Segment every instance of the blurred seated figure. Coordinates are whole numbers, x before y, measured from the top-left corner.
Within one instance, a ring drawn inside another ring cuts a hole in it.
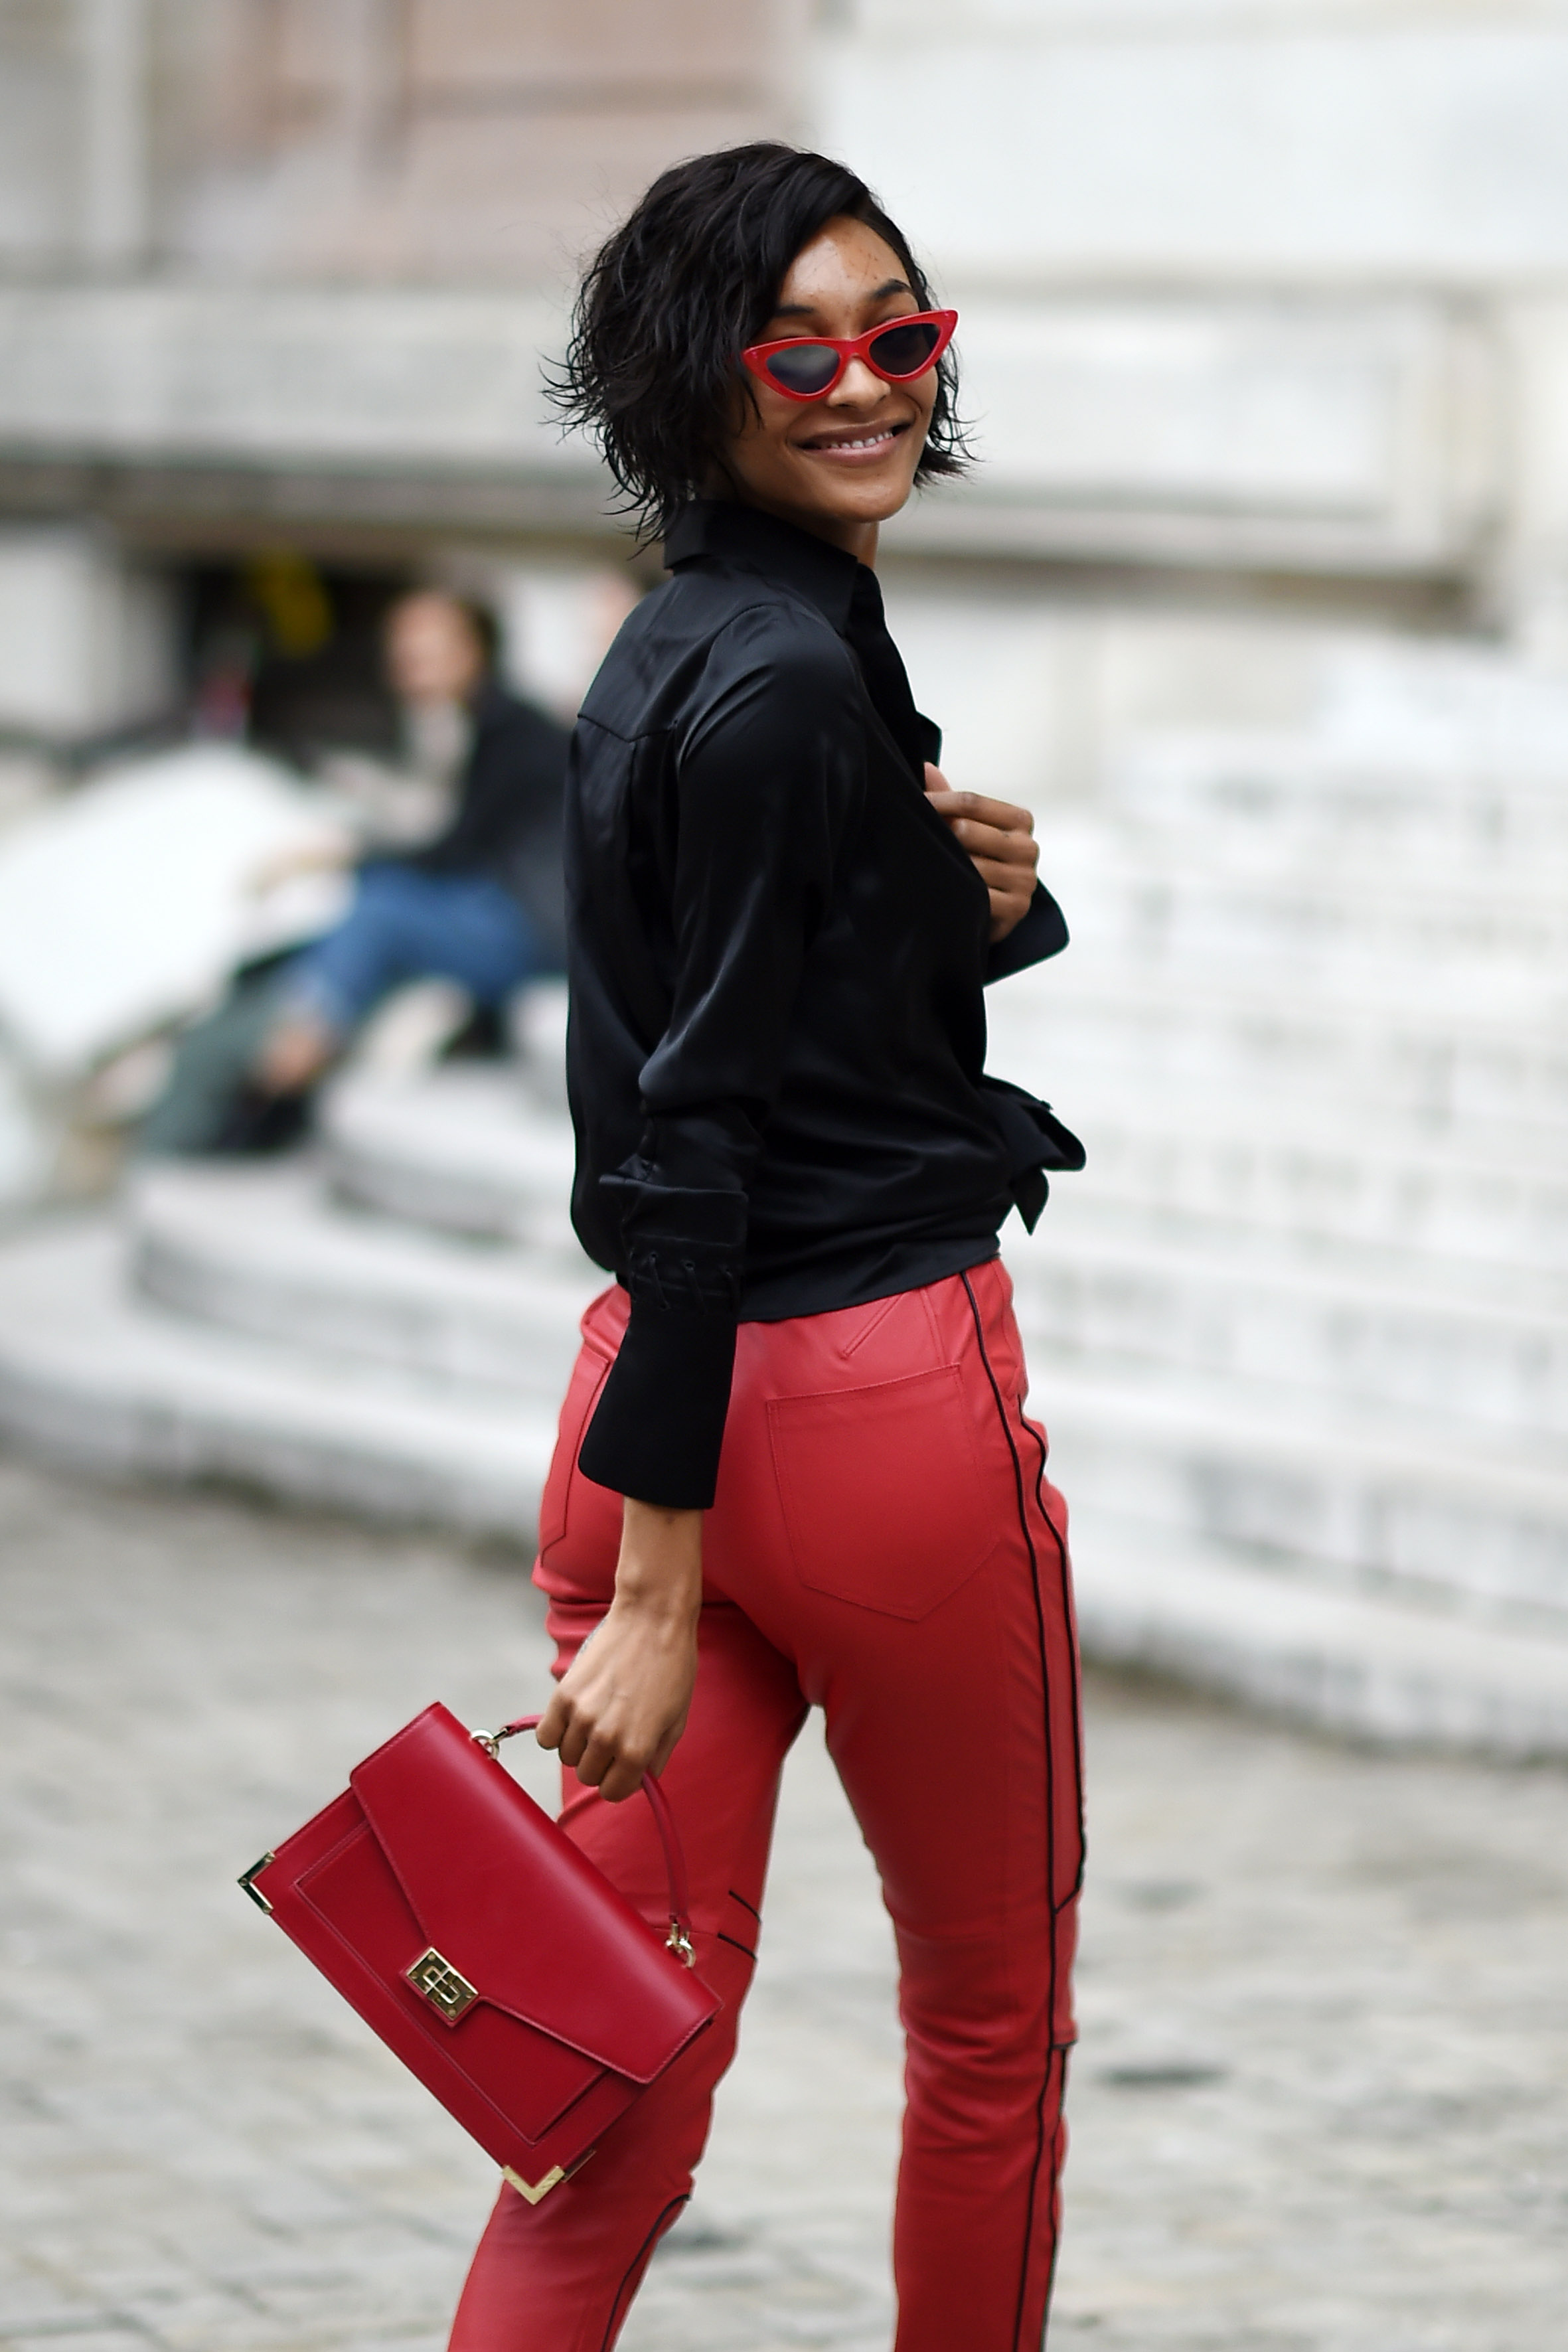
[[[225,1003],[183,1038],[169,1085],[148,1116],[140,1142],[144,1154],[195,1154],[278,1150],[302,1132],[314,1085],[347,1049],[364,1021],[394,989],[434,977],[457,983],[475,1010],[462,1043],[473,1050],[500,1045],[504,1003],[528,981],[563,970],[564,921],[561,869],[562,807],[568,733],[552,719],[500,687],[495,676],[495,629],[487,614],[447,593],[430,590],[404,596],[387,615],[384,656],[410,741],[426,765],[457,772],[456,799],[445,824],[424,845],[359,859],[351,905],[337,925],[307,947],[238,973]],[[360,844],[346,835],[312,861],[354,863]],[[258,883],[280,879],[273,868]]]

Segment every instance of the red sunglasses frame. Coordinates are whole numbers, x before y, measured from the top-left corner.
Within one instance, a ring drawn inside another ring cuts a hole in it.
[[[913,382],[934,367],[951,342],[958,322],[958,313],[952,310],[931,310],[889,318],[854,340],[820,335],[794,336],[756,344],[742,351],[742,362],[772,390],[793,401],[807,404],[826,398],[837,387],[852,360],[860,360],[886,383]],[[767,361],[781,351],[804,346],[832,349],[837,355],[838,366],[830,380],[817,391],[797,392],[778,382],[768,370]],[[938,338],[930,353],[915,370],[896,373],[879,365],[871,355],[871,345],[883,334],[911,324],[934,324],[939,330]]]

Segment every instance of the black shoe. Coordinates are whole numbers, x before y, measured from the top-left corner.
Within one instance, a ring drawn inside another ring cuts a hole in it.
[[[510,1046],[501,1007],[492,1004],[476,1004],[464,1023],[442,1046],[437,1058],[441,1061],[504,1058],[510,1054]]]
[[[269,1156],[289,1150],[300,1142],[310,1128],[314,1088],[284,1093],[269,1093],[248,1082],[237,1092],[211,1148],[216,1157]]]

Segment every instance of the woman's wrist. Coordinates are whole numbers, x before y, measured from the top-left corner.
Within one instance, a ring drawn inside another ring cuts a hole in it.
[[[625,1498],[622,1540],[616,1579],[616,1603],[622,1611],[676,1626],[693,1624],[700,1605],[702,1512],[647,1505],[629,1496]]]

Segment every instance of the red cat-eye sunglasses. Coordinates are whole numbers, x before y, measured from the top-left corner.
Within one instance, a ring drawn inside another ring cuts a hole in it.
[[[856,338],[798,337],[763,342],[744,349],[740,357],[752,373],[790,399],[807,402],[822,398],[836,387],[852,360],[859,359],[886,382],[910,382],[933,367],[952,340],[959,317],[955,310],[942,310],[900,316]]]

